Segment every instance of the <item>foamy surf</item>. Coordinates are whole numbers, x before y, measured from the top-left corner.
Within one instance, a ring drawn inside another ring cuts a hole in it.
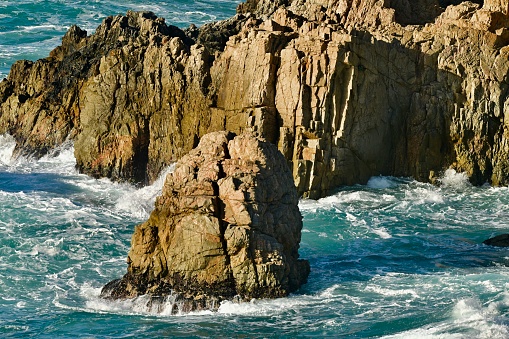
[[[381,337],[387,339],[405,338],[416,339],[426,338],[435,339],[462,338],[460,339],[477,338],[490,339],[509,338],[509,323],[505,317],[501,313],[499,308],[508,308],[507,302],[503,302],[502,306],[500,302],[490,302],[484,304],[477,298],[458,299],[451,312],[450,319],[434,324],[388,336]]]
[[[396,178],[392,177],[380,176],[374,176],[369,179],[366,185],[368,188],[379,189],[384,189],[396,187],[400,182],[401,181]]]
[[[458,173],[453,169],[447,169],[442,177],[437,180],[443,187],[460,189],[464,189],[471,186],[466,173]]]
[[[173,172],[175,167],[175,163],[167,168],[161,173],[156,181],[152,185],[137,189],[134,189],[131,193],[129,188],[126,189],[127,192],[118,199],[115,205],[115,209],[124,213],[127,213],[135,217],[142,219],[147,219],[154,207],[155,199],[161,194],[167,175]]]
[[[59,181],[75,188],[70,190],[71,199],[79,205],[100,204],[109,207],[117,213],[130,216],[139,220],[146,219],[154,208],[155,198],[160,195],[167,175],[173,171],[174,165],[170,166],[162,172],[158,179],[151,185],[139,188],[129,184],[115,183],[107,179],[95,179],[78,173],[76,169],[76,162],[73,143],[69,141],[57,147],[46,155],[39,159],[27,157],[13,157],[15,142],[13,136],[3,135],[0,139],[0,169],[13,173],[39,173],[56,174],[60,176]]]
[[[12,136],[8,134],[3,134],[5,135],[0,135],[0,166],[10,166],[14,163],[13,154],[16,144],[14,139]]]
[[[1,208],[10,215],[11,221],[0,220],[0,229],[4,237],[0,241],[0,270],[8,270],[13,279],[0,276],[4,293],[3,303],[8,304],[10,309],[28,310],[39,304],[39,312],[51,312],[80,318],[80,322],[90,318],[119,322],[144,321],[151,328],[160,326],[170,328],[172,335],[187,335],[175,330],[177,324],[185,323],[187,328],[213,336],[245,327],[245,336],[252,336],[254,327],[268,337],[274,334],[298,337],[302,334],[327,337],[351,333],[360,337],[380,337],[386,334],[396,338],[420,337],[439,338],[471,338],[486,333],[486,337],[504,334],[507,305],[503,291],[507,289],[507,269],[499,252],[487,249],[479,244],[484,235],[477,231],[474,238],[470,233],[472,214],[463,215],[485,201],[486,210],[478,212],[489,231],[502,227],[503,215],[509,211],[504,205],[509,199],[506,189],[475,188],[449,189],[415,182],[408,179],[388,179],[397,184],[387,188],[349,187],[327,199],[303,202],[304,227],[301,256],[311,260],[312,272],[307,285],[294,296],[273,300],[255,300],[243,303],[223,302],[217,312],[179,313],[176,301],[169,299],[154,303],[146,296],[131,300],[111,301],[99,298],[102,286],[125,273],[129,242],[134,226],[147,211],[129,204],[117,204],[128,196],[140,195],[136,199],[150,204],[164,182],[164,174],[155,186],[139,190],[131,186],[62,171],[53,180],[65,183],[70,191],[60,195],[54,191],[0,192]],[[431,191],[442,196],[444,203],[413,204]],[[73,162],[62,154],[63,159],[47,158],[41,166],[49,172],[57,162]],[[16,215],[12,206],[28,206],[24,214]],[[45,279],[25,281],[26,276],[42,275]],[[33,173],[20,173],[45,180],[49,177],[38,177]],[[31,291],[30,296],[23,294],[27,288]],[[212,333],[209,326],[219,328]],[[398,332],[386,332],[396,327]]]
[[[14,153],[16,143],[14,138],[8,134],[0,135],[0,170],[9,172],[30,173],[45,173],[68,174],[76,174],[75,166],[76,162],[74,155],[74,147],[72,141],[67,141],[56,147],[46,155],[38,159],[28,156],[15,156]]]

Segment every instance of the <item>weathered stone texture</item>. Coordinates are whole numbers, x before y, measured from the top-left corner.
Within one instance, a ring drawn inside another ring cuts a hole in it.
[[[302,220],[298,207],[298,197],[287,162],[274,145],[248,134],[234,137],[226,132],[214,132],[204,136],[197,147],[179,161],[173,173],[168,176],[161,196],[157,199],[156,206],[148,221],[137,227],[133,236],[127,275],[120,281],[106,287],[102,294],[107,297],[132,297],[147,293],[161,296],[173,293],[182,294],[191,309],[205,307],[196,300],[222,300],[238,296],[242,299],[282,297],[299,288],[306,280],[309,273],[309,263],[298,259],[298,250],[301,236]]]
[[[0,131],[14,134],[20,151],[41,154],[68,138],[74,138],[78,165],[84,173],[138,182],[153,181],[164,166],[180,158],[209,131],[256,132],[277,145],[290,164],[299,194],[314,198],[323,196],[339,185],[365,182],[372,175],[412,176],[419,180],[429,180],[448,167],[467,172],[474,184],[509,185],[508,99],[509,15],[506,1],[406,0],[251,0],[239,6],[237,16],[227,21],[182,31],[147,13],[134,13],[107,19],[94,35],[88,37],[76,27],[71,29],[60,46],[46,59],[35,62],[20,62],[13,66],[9,79],[0,84]]]

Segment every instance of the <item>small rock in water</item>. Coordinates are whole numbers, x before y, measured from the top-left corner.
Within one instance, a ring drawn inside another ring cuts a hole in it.
[[[502,234],[489,239],[488,239],[483,242],[483,244],[491,246],[500,247],[509,247],[509,234]]]
[[[117,299],[131,298],[147,294],[157,303],[163,296],[174,295],[180,312],[218,308],[222,300],[283,297],[296,290],[305,282],[309,273],[309,262],[299,259],[298,249],[301,238],[302,218],[298,206],[298,195],[287,162],[276,146],[251,134],[234,135],[227,132],[214,132],[204,136],[197,147],[178,162],[173,173],[168,175],[163,190],[148,221],[136,227],[128,259],[128,272],[122,279],[113,281],[105,286],[101,294],[104,298]]]

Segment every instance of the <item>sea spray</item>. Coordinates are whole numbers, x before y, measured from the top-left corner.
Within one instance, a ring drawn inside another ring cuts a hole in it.
[[[19,175],[19,181],[5,182],[0,195],[1,205],[0,273],[3,332],[27,335],[46,331],[46,326],[61,322],[51,335],[65,336],[84,324],[95,334],[135,333],[141,327],[147,334],[184,336],[203,332],[210,336],[232,333],[249,336],[272,335],[299,337],[312,335],[329,336],[354,334],[360,337],[379,337],[385,335],[398,337],[461,338],[486,334],[503,336],[509,328],[504,320],[507,314],[507,253],[480,244],[489,234],[505,229],[504,216],[509,214],[509,191],[505,188],[474,187],[469,185],[453,188],[419,183],[409,179],[381,178],[392,183],[384,188],[365,186],[345,187],[331,197],[317,201],[302,200],[300,204],[305,221],[301,249],[305,258],[311,258],[312,272],[308,283],[297,294],[279,300],[257,300],[247,303],[224,302],[217,312],[173,316],[175,303],[168,299],[157,305],[142,298],[123,302],[106,301],[98,297],[101,287],[113,277],[122,275],[126,266],[125,260],[134,226],[143,220],[144,210],[134,207],[132,211],[118,203],[137,194],[149,206],[154,194],[145,194],[148,189],[137,189],[129,185],[94,179],[70,171],[73,161],[63,154],[72,154],[72,148],[67,148],[56,158],[28,161],[26,167],[3,175]],[[53,185],[63,185],[61,194],[41,184],[50,180]],[[31,321],[34,310],[45,318],[43,322]],[[16,189],[22,182],[25,188],[22,193]],[[467,300],[473,296],[477,301],[471,305]],[[63,164],[69,164],[66,170],[59,170]],[[440,195],[440,200],[425,197]]]
[[[10,135],[6,134],[4,135],[0,135],[0,166],[4,167],[12,165],[14,160],[13,157],[13,153],[16,145],[14,138]]]
[[[439,182],[441,186],[449,188],[463,189],[472,185],[469,182],[468,177],[466,173],[458,173],[453,169],[447,169],[442,177],[438,179],[438,183]]]
[[[143,219],[147,219],[154,207],[156,197],[160,195],[162,191],[162,188],[166,179],[167,175],[173,172],[175,166],[174,164],[163,170],[156,181],[151,185],[138,189],[126,187],[126,193],[118,199],[115,205],[115,209],[122,212],[127,213],[137,218]]]

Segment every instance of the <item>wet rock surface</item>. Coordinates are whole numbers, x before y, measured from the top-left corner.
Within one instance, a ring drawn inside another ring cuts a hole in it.
[[[175,171],[167,177],[162,194],[157,200],[155,208],[148,221],[136,227],[128,257],[128,272],[122,279],[113,281],[103,288],[102,297],[116,299],[131,298],[146,294],[156,299],[172,297],[182,305],[180,310],[216,309],[222,300],[283,297],[296,290],[305,282],[309,273],[309,263],[299,259],[298,249],[301,237],[302,219],[298,207],[298,197],[287,162],[274,145],[250,134],[236,136],[226,132],[215,132],[206,135],[201,139],[199,145],[177,163]]]

